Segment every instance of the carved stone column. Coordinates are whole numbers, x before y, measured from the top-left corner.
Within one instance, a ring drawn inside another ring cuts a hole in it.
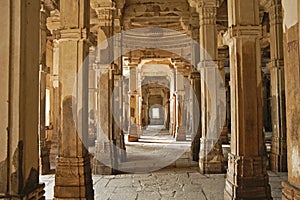
[[[130,68],[129,88],[129,102],[130,106],[129,115],[130,122],[129,123],[129,130],[128,141],[133,142],[139,141],[138,140],[140,136],[139,116],[139,106],[140,102],[139,98],[140,94],[138,92],[138,72],[137,65],[131,65]]]
[[[39,184],[39,161],[38,134],[39,130],[38,126],[39,122],[38,116],[39,108],[39,55],[40,5],[40,1],[30,0],[25,1],[21,0],[2,0],[0,3],[0,16],[2,20],[0,22],[1,27],[0,32],[1,44],[0,53],[1,57],[0,62],[0,68],[1,72],[0,81],[0,89],[1,93],[0,98],[0,136],[1,140],[0,151],[0,199],[35,199],[40,200],[44,199],[44,184]]]
[[[185,103],[184,100],[185,93],[184,88],[184,84],[185,84],[184,80],[184,76],[176,69],[175,75],[176,77],[176,126],[177,124],[176,129],[175,137],[176,141],[185,141],[186,139],[186,116],[184,112]]]
[[[61,113],[60,104],[61,98],[60,94],[59,75],[59,41],[54,39],[53,44],[53,64],[51,72],[51,76],[53,91],[53,104],[51,105],[53,108],[53,127],[51,140],[50,159],[51,166],[56,166],[56,158],[58,155],[59,147],[58,140],[60,133]]]
[[[115,165],[114,158],[116,153],[114,144],[115,140],[113,129],[112,107],[113,109],[112,99],[114,84],[114,79],[113,50],[113,41],[109,39],[112,37],[114,32],[113,25],[113,13],[114,7],[112,1],[107,1],[103,2],[96,0],[91,1],[91,5],[95,10],[97,14],[98,18],[97,48],[96,57],[95,68],[96,66],[99,75],[98,78],[98,111],[99,117],[98,122],[97,139],[95,143],[95,155],[93,163],[93,174],[113,174]]]
[[[201,108],[201,88],[200,73],[198,72],[192,72],[190,76],[192,88],[195,95],[191,96],[193,97],[192,102],[192,142],[191,146],[192,152],[192,156],[194,161],[199,161],[200,143],[201,133],[200,112],[199,112]]]
[[[176,109],[175,104],[176,106],[176,100],[175,93],[176,89],[175,84],[176,84],[175,79],[175,73],[172,69],[170,80],[170,118],[169,131],[170,135],[175,136],[176,128]]]
[[[123,132],[122,132],[121,128],[123,125],[122,118],[122,106],[123,102],[122,87],[122,81],[120,81],[122,76],[120,73],[119,75],[117,70],[115,70],[114,79],[114,90],[112,93],[113,104],[112,106],[113,112],[113,116],[114,124],[113,122],[114,142],[114,148],[115,156],[114,161],[114,165],[116,169],[118,168],[118,164],[122,161],[126,160],[125,144]]]
[[[84,63],[89,51],[87,39],[89,31],[89,12],[90,10],[89,1],[83,0],[76,1],[71,0],[60,1],[60,26],[59,53],[61,96],[61,135],[59,145],[59,155],[57,159],[57,163],[55,179],[54,195],[55,199],[64,199],[68,198],[75,199],[94,199],[91,172],[90,159],[86,144],[87,144],[88,124],[88,70],[87,63]]]
[[[287,20],[291,20],[300,21],[300,12],[299,1],[292,5],[295,7],[287,7],[291,2],[284,0],[281,1],[283,6],[285,27],[284,32],[284,56],[285,78],[286,82],[285,86],[286,100],[286,123],[287,131],[286,129],[287,139],[287,154],[288,176],[288,181],[282,183],[283,188],[282,193],[283,193],[282,200],[296,200],[300,199],[300,167],[299,169],[300,161],[300,139],[299,135],[300,125],[300,54],[299,50],[300,36],[300,28],[299,23],[292,24],[287,22]],[[297,11],[298,15],[294,15]]]
[[[189,76],[184,76],[185,81],[184,88],[185,95],[184,96],[184,113],[186,121],[185,126],[186,130],[186,134],[190,136],[191,136],[191,122],[192,120],[190,118],[191,106],[190,101],[191,103],[191,97],[193,93],[192,94],[190,90],[191,86],[190,83]]]
[[[272,120],[272,146],[270,156],[271,170],[278,172],[282,172],[287,171],[287,159],[286,136],[286,117],[285,94],[284,64],[283,57],[284,59],[283,44],[283,34],[282,15],[282,11],[281,0],[270,0],[268,6],[270,21],[270,39],[271,61],[268,65],[269,70],[270,68],[271,82],[271,102],[272,114],[271,112]]]
[[[260,36],[259,5],[257,0],[242,1],[240,0],[228,0],[229,26],[230,39],[229,43],[230,53],[230,73],[231,95],[231,149],[228,160],[228,168],[224,196],[224,200],[241,199],[272,199],[270,189],[266,167],[266,159],[265,142],[262,127],[262,84],[260,52]]]
[[[224,144],[229,144],[228,130],[228,126],[227,121],[228,123],[227,114],[227,113],[230,108],[231,107],[227,105],[227,98],[228,98],[226,90],[227,92],[228,88],[228,83],[226,83],[225,72],[224,61],[227,57],[228,54],[226,53],[227,51],[227,49],[224,49],[218,48],[219,67],[220,70],[219,71],[220,75],[224,82],[225,91],[226,103],[225,108],[226,118],[224,122],[223,121],[223,126],[222,131],[220,137],[221,143]]]
[[[46,82],[48,71],[46,64],[46,52],[47,34],[46,21],[48,14],[43,1],[41,3],[40,18],[40,44],[39,61],[40,67],[39,65],[40,70],[39,77],[40,80],[39,85],[40,100],[39,107],[39,130],[40,158],[40,166],[41,174],[46,174],[50,172],[50,163],[49,158],[50,150],[47,144],[47,139],[45,124],[46,126]]]
[[[59,34],[60,18],[60,14],[58,10],[54,10],[50,12],[50,17],[47,18],[47,27],[50,31],[52,35],[51,38],[52,51],[46,52],[47,58],[47,64],[50,68],[50,79],[52,84],[51,87],[51,103],[50,107],[52,107],[51,111],[52,119],[52,128],[51,133],[52,131],[51,137],[49,138],[51,142],[50,155],[49,154],[51,168],[55,168],[59,149],[58,139],[60,134],[61,113],[61,109],[60,105],[61,101],[60,87],[59,78]]]
[[[217,6],[217,1],[213,0],[209,1],[200,1],[198,7],[200,26],[199,30],[201,47],[199,69],[200,67],[200,73],[202,77],[201,82],[201,123],[202,133],[201,137],[199,165],[201,173],[223,173],[225,170],[224,156],[223,155],[221,142],[218,136],[221,134],[218,132],[220,127],[223,127],[223,122],[220,122],[219,110],[223,110],[218,101],[218,91],[220,86],[217,80],[220,72],[218,59],[217,38],[217,27],[216,22]],[[214,122],[214,127],[209,127],[210,122]]]

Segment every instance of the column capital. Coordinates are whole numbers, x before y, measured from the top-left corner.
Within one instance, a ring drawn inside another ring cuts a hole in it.
[[[282,7],[281,0],[269,0],[265,7],[266,7],[266,9],[269,13],[270,25],[275,24],[282,24],[283,20]]]
[[[60,11],[56,9],[57,10],[54,10],[50,12],[50,16],[46,19],[46,27],[47,27],[49,31],[50,29],[51,34],[54,34],[55,32],[55,31],[59,30],[60,26]]]
[[[99,26],[102,27],[112,26],[113,17],[112,12],[112,11],[116,9],[115,7],[115,3],[110,0],[91,0],[91,3],[90,1],[91,6],[95,11],[97,15],[98,19]]]
[[[201,0],[203,1],[199,1],[197,7],[196,6],[197,11],[199,14],[199,22],[200,26],[203,25],[212,25],[216,24],[217,8],[219,5],[218,6],[218,1],[214,0],[209,1],[205,1]]]

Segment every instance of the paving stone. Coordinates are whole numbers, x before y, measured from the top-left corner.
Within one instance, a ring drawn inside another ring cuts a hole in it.
[[[138,196],[137,200],[157,200],[161,199],[161,197],[158,191],[146,192],[148,191],[140,191],[142,192],[138,192]]]

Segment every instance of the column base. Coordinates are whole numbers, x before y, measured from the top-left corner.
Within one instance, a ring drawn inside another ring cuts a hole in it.
[[[279,154],[270,153],[270,163],[271,171],[278,172],[287,172],[287,155],[277,155]]]
[[[112,156],[113,154],[112,150],[111,143],[110,141],[102,141],[98,142],[98,140],[96,140],[95,145],[95,154],[93,160],[93,164],[92,168],[93,174],[100,175],[110,175],[114,174],[113,165],[113,160]]]
[[[200,138],[197,137],[196,136],[192,142],[191,147],[191,152],[192,156],[191,154],[193,161],[194,161],[198,162],[199,160],[200,143]]]
[[[221,133],[220,138],[222,144],[229,144],[228,129],[226,126],[224,126]]]
[[[283,189],[282,190],[282,200],[300,200],[300,188],[297,188],[290,184],[291,183],[286,182],[282,182]]]
[[[266,158],[262,156],[253,156],[249,157],[241,156],[236,156],[232,154],[229,154],[227,177],[225,185],[224,196],[224,200],[243,199],[268,200],[272,199],[271,194],[271,190],[270,188],[268,175],[266,169]]]
[[[47,147],[41,147],[41,164],[40,168],[41,172],[42,175],[49,174],[50,172],[50,149]]]
[[[175,138],[176,132],[176,125],[172,123],[170,123],[169,127],[169,131],[170,135],[174,136],[172,137]]]
[[[226,172],[225,168],[225,164],[227,164],[223,161],[225,160],[209,161],[200,160],[199,165],[199,169],[201,174],[221,174]]]
[[[33,200],[31,199],[38,200],[44,200],[45,198],[44,196],[45,192],[44,190],[45,184],[39,184],[37,188],[33,191],[28,194],[22,195],[0,195],[0,199],[7,200]]]
[[[138,142],[140,133],[140,131],[139,131],[137,126],[133,125],[129,127],[129,131],[128,140],[130,142]]]
[[[99,161],[100,160],[94,159],[93,162],[92,170],[93,174],[98,175],[112,175],[114,174],[114,170],[111,167],[107,166]]]
[[[91,173],[90,163],[90,159],[87,155],[86,157],[70,157],[72,158],[59,157],[57,160],[57,164],[55,178],[54,195],[54,199],[83,199],[94,200],[94,194]]]
[[[186,131],[184,126],[180,126],[177,131],[176,134],[175,138],[177,142],[178,141],[186,141]]]
[[[200,173],[205,174],[217,174],[224,173],[226,172],[225,168],[226,164],[224,157],[220,140],[210,139],[201,138],[200,141],[199,165]]]
[[[287,146],[286,141],[284,138],[280,138],[276,136],[272,136],[271,147],[272,145],[270,156],[270,167],[272,171],[277,172],[287,172]]]

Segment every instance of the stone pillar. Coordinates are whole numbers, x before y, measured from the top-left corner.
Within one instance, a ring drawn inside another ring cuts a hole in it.
[[[56,167],[56,158],[58,155],[58,139],[60,134],[61,112],[60,102],[61,102],[60,90],[59,75],[59,31],[58,31],[60,24],[60,14],[58,10],[54,10],[50,12],[50,17],[47,18],[47,27],[50,31],[52,35],[51,42],[52,48],[52,52],[49,48],[46,53],[47,59],[47,66],[50,66],[50,79],[52,83],[51,88],[51,105],[52,125],[51,136],[48,138],[51,142],[50,153],[49,157],[50,161],[50,168],[52,169]]]
[[[224,61],[226,58],[228,54],[226,53],[227,49],[220,49],[219,47],[218,51],[219,65],[219,72],[224,82],[225,92],[225,96],[226,98],[225,103],[226,101],[225,110],[226,118],[224,122],[220,122],[224,124],[223,125],[222,131],[220,137],[221,143],[224,144],[229,144],[228,130],[228,126],[227,111],[231,107],[227,105],[227,95],[226,91],[228,90],[228,84],[226,83],[225,72]]]
[[[184,113],[186,121],[185,126],[186,131],[186,135],[191,137],[191,123],[190,114],[189,116],[191,109],[191,103],[190,105],[191,100],[191,96],[193,93],[192,94],[190,90],[191,86],[190,83],[189,76],[184,76],[184,93],[185,91],[184,100]]]
[[[283,34],[282,15],[282,11],[281,0],[271,0],[268,8],[270,20],[270,40],[271,62],[266,66],[270,69],[271,81],[271,102],[272,114],[271,112],[272,120],[272,146],[271,150],[270,157],[271,170],[277,172],[283,172],[287,171],[287,164],[286,131],[285,89],[284,72],[284,64],[283,57],[284,59],[283,44]]]
[[[95,65],[99,74],[98,79],[98,105],[99,123],[97,133],[97,139],[95,143],[95,156],[93,162],[93,174],[114,174],[115,164],[115,153],[116,153],[114,144],[115,140],[113,129],[112,106],[112,98],[114,85],[113,58],[113,41],[108,39],[113,35],[113,11],[114,7],[111,1],[107,1],[105,4],[97,0],[94,0],[90,3],[97,13],[98,19],[98,48],[96,54],[96,60]]]
[[[257,0],[242,1],[240,0],[229,0],[228,5],[230,42],[229,40],[230,56],[230,75],[231,97],[231,152],[229,153],[227,177],[225,186],[224,199],[272,199],[270,189],[266,167],[266,155],[265,144],[262,121],[262,87],[260,43],[260,35],[259,4]]]
[[[137,81],[138,77],[137,70],[138,70],[136,65],[131,65],[130,68],[129,88],[129,102],[130,106],[129,111],[129,130],[128,141],[133,142],[137,142],[139,138],[140,135],[138,134],[140,133],[139,129],[140,127],[138,126],[139,122],[138,115],[139,117],[139,97]]]
[[[129,99],[130,101],[129,92],[129,78],[127,77],[125,77],[123,86],[123,95],[124,99],[123,106],[124,113],[123,111],[124,123],[124,129],[128,134],[129,128],[130,118],[129,114],[130,112],[130,108]]]
[[[287,155],[288,177],[288,181],[282,183],[283,188],[282,193],[283,193],[282,200],[296,200],[300,199],[300,139],[299,135],[300,125],[300,59],[299,45],[300,39],[300,28],[299,24],[300,18],[300,2],[295,1],[293,6],[286,4],[291,4],[291,2],[284,0],[282,0],[283,9],[284,13],[284,56],[285,78],[286,82],[285,86],[286,100],[286,123],[287,131],[286,129],[287,139]],[[296,12],[299,15],[295,15]],[[291,21],[296,23],[290,23]]]
[[[39,91],[40,95],[39,100],[40,98],[39,109],[39,131],[40,159],[40,166],[41,174],[46,174],[50,172],[50,163],[49,158],[50,150],[47,145],[47,138],[45,126],[46,122],[46,82],[47,74],[48,72],[46,64],[46,48],[47,36],[46,19],[48,14],[43,1],[41,3],[40,18],[40,42],[39,63],[40,65],[39,70],[40,68],[39,77]]]
[[[169,131],[170,135],[175,136],[176,128],[176,106],[175,108],[176,103],[175,90],[176,90],[175,83],[176,85],[175,77],[175,73],[172,69],[170,80],[170,118]]]
[[[218,103],[218,91],[220,86],[217,82],[220,72],[218,59],[217,38],[217,27],[216,23],[217,5],[217,1],[213,0],[208,1],[201,1],[198,8],[200,23],[199,34],[200,32],[200,44],[202,49],[200,52],[200,64],[199,62],[200,73],[203,78],[201,78],[201,119],[201,123],[202,133],[201,137],[199,165],[201,173],[223,173],[225,170],[224,156],[223,155],[221,141],[219,138],[219,129],[224,126],[222,121],[221,123],[219,114],[222,109],[219,101]],[[209,127],[209,124],[213,122],[215,127]]]
[[[137,122],[136,120],[138,134],[139,138],[142,134],[142,102],[143,104],[142,97],[142,82],[141,71],[141,67],[139,64],[139,67],[137,69],[137,81],[136,85],[137,93],[137,111],[136,116]]]
[[[89,31],[89,12],[90,10],[89,1],[83,0],[76,1],[71,0],[60,1],[60,24],[59,55],[61,94],[61,135],[59,143],[59,155],[57,159],[57,164],[55,178],[54,199],[93,199],[93,189],[90,164],[90,157],[86,146],[87,142],[88,126],[88,60],[85,60],[89,52],[88,44],[87,40]]]
[[[39,107],[39,57],[40,1],[30,0],[25,1],[21,0],[9,1],[11,0],[2,0],[0,4],[1,27],[0,32],[1,43],[0,54],[1,55],[0,64],[1,75],[0,78],[0,89],[1,93],[0,98],[0,136],[1,140],[0,151],[0,199],[18,199],[22,200],[35,199],[44,199],[44,184],[39,184],[39,154],[38,143],[39,121],[38,117]]]
[[[186,116],[184,112],[185,106],[184,98],[185,94],[184,87],[185,82],[184,80],[184,76],[176,69],[175,73],[176,79],[176,130],[175,137],[176,141],[185,141],[186,139]]]
[[[168,94],[165,90],[164,95],[164,117],[165,115],[164,120],[164,128],[168,130],[169,129],[170,119],[170,95],[169,91]]]
[[[121,92],[122,86],[121,77],[122,75],[118,73],[118,70],[114,70],[115,74],[114,75],[114,88],[112,93],[112,97],[113,103],[112,102],[113,120],[113,129],[114,145],[114,153],[115,151],[114,165],[116,170],[118,167],[118,163],[125,159],[126,157],[124,150],[125,148],[123,141],[123,136],[121,128],[122,126],[122,117],[121,113],[122,109],[122,90]]]
[[[61,112],[60,102],[61,100],[60,92],[59,77],[59,41],[54,39],[53,44],[53,63],[51,75],[53,91],[53,104],[51,105],[53,108],[53,127],[51,141],[50,158],[50,162],[51,166],[56,166],[56,158],[58,155],[59,148],[58,139],[60,134]]]
[[[202,129],[201,128],[200,118],[201,104],[201,85],[200,76],[199,72],[194,71],[196,72],[192,72],[190,76],[192,88],[195,95],[192,95],[192,142],[191,146],[193,161],[199,161],[200,142],[201,134]]]
[[[97,124],[99,115],[97,107],[97,87],[98,85],[97,80],[98,78],[97,69],[94,68],[94,65],[96,57],[95,49],[94,47],[90,47],[89,52],[89,77],[88,92],[89,90],[88,96],[89,94],[88,100],[89,98],[88,105],[88,147],[92,149],[95,145],[95,143],[97,132]]]

